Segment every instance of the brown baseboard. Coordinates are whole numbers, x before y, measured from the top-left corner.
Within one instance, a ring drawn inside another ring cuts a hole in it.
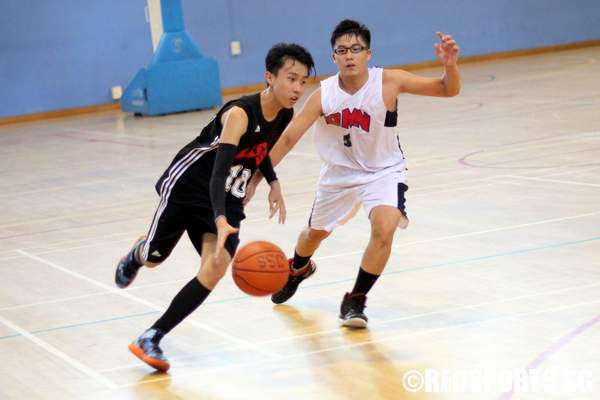
[[[461,57],[460,62],[461,64],[482,62],[510,58],[536,55],[546,53],[577,49],[600,46],[600,39],[537,48],[523,49],[478,55]],[[30,114],[11,117],[4,117],[0,118],[0,126],[5,125],[24,122],[37,121],[105,111],[116,110],[120,109],[119,103],[111,103],[93,106],[61,110]],[[222,88],[222,96],[236,95],[259,91],[265,88],[265,83],[259,84]],[[439,61],[429,61],[425,62],[392,66],[388,68],[398,68],[408,70],[417,70],[421,69],[434,68],[439,66]],[[316,83],[328,77],[327,75],[319,75],[310,79],[309,83]]]
[[[103,104],[85,107],[67,109],[45,112],[0,118],[0,126],[5,125],[18,123],[29,122],[44,120],[67,117],[85,114],[116,110],[120,109],[120,103],[110,103],[108,104]]]
[[[262,90],[266,88],[266,83],[257,84],[240,86],[225,88],[223,88],[221,92],[223,96],[238,95],[250,93],[255,93]],[[325,75],[320,75],[318,76],[310,77],[307,82],[309,84],[316,83],[329,77]]]

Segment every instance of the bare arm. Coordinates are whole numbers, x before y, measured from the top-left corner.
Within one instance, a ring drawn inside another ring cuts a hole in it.
[[[394,97],[401,93],[407,93],[419,95],[443,97],[451,97],[457,95],[460,91],[460,76],[457,64],[459,52],[459,47],[451,36],[437,32],[440,42],[435,44],[435,54],[445,67],[445,74],[440,78],[422,77],[403,70],[385,70],[384,81],[392,87]]]
[[[310,127],[319,117],[322,113],[321,100],[321,93],[320,88],[310,95],[300,111],[293,119],[284,131],[269,154],[273,165],[277,165],[294,146]]]
[[[300,111],[293,119],[286,128],[272,149],[269,154],[273,166],[277,165],[294,146],[310,127],[319,117],[322,113],[320,88],[310,95]],[[258,185],[263,177],[260,171],[256,171],[248,184],[244,205],[248,204],[252,198]]]
[[[248,117],[245,111],[241,107],[234,106],[221,115],[221,121],[223,126],[220,139],[220,143],[229,143],[237,146],[242,135],[244,134],[248,127]]]

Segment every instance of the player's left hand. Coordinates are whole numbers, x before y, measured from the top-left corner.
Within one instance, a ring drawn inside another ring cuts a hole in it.
[[[435,44],[435,51],[436,55],[440,60],[444,66],[453,66],[457,64],[460,49],[458,45],[451,35],[447,35],[441,32],[436,32],[436,34],[439,38],[440,42]]]
[[[235,228],[230,225],[227,220],[225,216],[222,215],[216,218],[215,222],[217,229],[217,245],[215,253],[215,259],[219,261],[222,257],[226,240],[230,234],[233,234],[239,232],[239,228]]]
[[[256,189],[260,181],[259,174],[255,173],[250,180],[246,186],[245,191],[245,195],[242,203],[245,207],[248,204],[253,197],[256,191]]]
[[[269,206],[269,218],[272,218],[278,210],[279,212],[278,222],[281,224],[285,223],[286,215],[286,208],[280,184],[278,180],[276,180],[271,182],[270,187],[271,187],[268,198]]]

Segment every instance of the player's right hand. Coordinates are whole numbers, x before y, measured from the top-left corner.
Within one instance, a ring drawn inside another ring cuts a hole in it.
[[[221,215],[216,218],[215,222],[217,229],[217,245],[215,253],[215,259],[220,260],[221,256],[222,257],[226,240],[230,234],[233,234],[239,232],[239,228],[235,228],[230,225],[224,215]]]
[[[436,56],[440,59],[444,66],[456,65],[459,55],[459,47],[458,45],[451,35],[449,35],[439,32],[435,32],[439,39],[439,43],[434,44]]]

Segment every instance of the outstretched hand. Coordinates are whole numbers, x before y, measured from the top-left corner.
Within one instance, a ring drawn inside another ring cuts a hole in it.
[[[452,66],[457,64],[460,49],[458,45],[451,35],[447,35],[441,32],[435,32],[441,42],[434,44],[435,50],[435,54],[440,60],[444,66]]]
[[[279,181],[275,180],[276,181],[271,182],[270,187],[271,187],[268,198],[269,206],[269,218],[272,218],[278,211],[279,213],[278,222],[281,224],[285,223],[286,215],[286,208],[281,188]]]

